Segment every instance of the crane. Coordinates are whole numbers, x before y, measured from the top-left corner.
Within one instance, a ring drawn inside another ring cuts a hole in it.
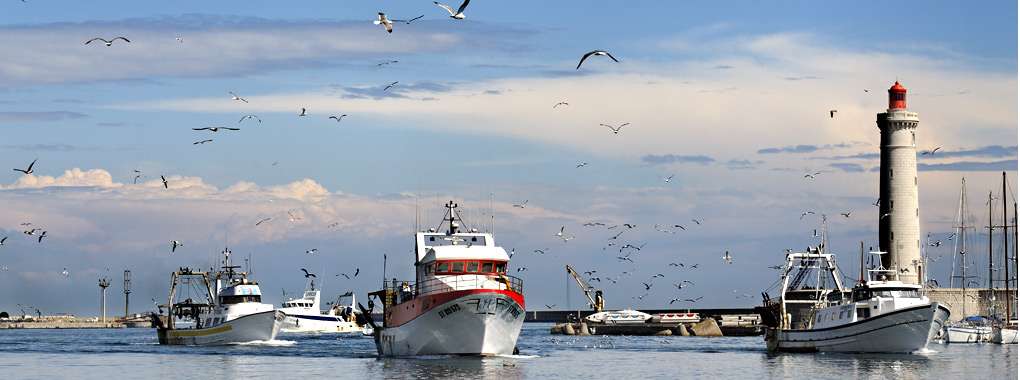
[[[566,270],[573,278],[582,291],[589,302],[590,307],[597,313],[602,311],[604,307],[603,291],[595,288],[586,282],[570,265],[566,265]]]

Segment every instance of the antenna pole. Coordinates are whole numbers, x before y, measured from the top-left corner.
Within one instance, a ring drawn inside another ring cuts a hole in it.
[[[860,269],[859,278],[859,283],[864,283],[864,276],[865,272],[864,265],[864,250],[863,241],[860,241],[860,256],[859,261],[860,261],[859,265]]]
[[[1006,312],[1005,316],[1007,323],[1010,319],[1011,309],[1009,278],[1008,235],[1007,204],[1007,192],[1006,187],[1007,175],[1004,170],[1002,173],[1002,204],[1003,208],[1002,212],[1003,230],[1003,245],[1004,259],[1002,268],[1004,275],[1005,290],[1007,295],[1006,300]]]

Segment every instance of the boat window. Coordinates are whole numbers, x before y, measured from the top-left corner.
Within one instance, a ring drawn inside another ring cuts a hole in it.
[[[495,272],[500,273],[505,273],[506,271],[506,264],[504,263],[497,263],[495,266]]]
[[[433,264],[432,266],[431,264],[425,266],[425,274],[428,275],[432,274],[434,270]]]
[[[233,295],[231,296],[220,296],[220,303],[225,305],[228,304],[234,304],[246,302],[261,302],[261,295]]]
[[[482,272],[489,273],[493,272],[493,263],[489,262],[486,262],[482,264]]]
[[[212,318],[206,318],[205,323],[206,326],[210,326],[212,323]]]
[[[452,265],[452,272],[459,273],[463,272],[464,267],[464,263],[462,262],[453,262]]]
[[[479,264],[478,262],[468,262],[467,268],[467,272],[471,272],[473,273],[478,272]]]
[[[446,262],[440,262],[437,267],[436,272],[447,272],[448,270],[448,263]]]
[[[461,245],[486,245],[486,237],[482,236],[471,236],[467,237],[454,235],[455,236],[448,236],[444,234],[437,234],[435,235],[426,235],[425,240],[427,246],[438,246]]]
[[[872,294],[877,297],[883,297],[890,298],[894,297],[905,298],[919,298],[920,296],[918,290],[914,289],[893,289],[891,290],[876,290],[872,291]]]

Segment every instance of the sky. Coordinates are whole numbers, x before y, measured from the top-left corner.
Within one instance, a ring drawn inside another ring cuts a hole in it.
[[[939,149],[936,154],[918,156],[922,233],[948,244],[929,248],[931,277],[948,283],[953,259],[950,235],[964,177],[971,215],[977,226],[986,225],[988,191],[998,193],[1003,170],[1015,195],[1017,163],[1017,2],[991,2],[979,7],[952,1],[857,2],[839,5],[800,1],[702,3],[637,1],[471,2],[464,20],[452,20],[429,1],[198,1],[152,2],[27,0],[0,3],[0,31],[6,47],[0,63],[0,163],[19,169],[38,159],[32,175],[0,170],[0,250],[0,310],[14,312],[28,304],[48,313],[98,314],[98,277],[113,278],[112,294],[120,294],[122,270],[133,271],[132,312],[142,312],[167,295],[169,274],[180,266],[210,267],[228,245],[236,259],[248,257],[268,301],[277,303],[305,286],[300,267],[321,274],[327,299],[349,290],[361,296],[381,285],[383,254],[389,258],[387,277],[411,278],[415,210],[424,224],[439,224],[444,202],[457,199],[469,224],[494,231],[497,244],[516,251],[510,270],[524,280],[528,309],[585,307],[562,266],[598,271],[609,307],[662,308],[675,298],[705,297],[692,307],[751,307],[779,275],[768,267],[782,263],[784,250],[818,244],[819,216],[800,217],[805,210],[828,215],[830,244],[846,273],[856,273],[858,244],[877,247],[878,135],[874,116],[887,108],[886,90],[898,79],[908,90],[908,108],[919,113],[918,150]],[[605,247],[616,231],[582,226],[592,222],[637,224],[620,239],[644,247],[631,262],[620,262],[618,247]],[[395,25],[391,35],[371,22],[381,10],[394,19],[424,18]],[[595,48],[609,50],[620,62],[594,56],[575,70],[580,55]],[[48,231],[41,243],[24,234],[23,222]],[[90,38],[125,36],[132,42],[83,44]],[[577,238],[566,243],[553,236],[562,226]],[[242,128],[216,132],[191,130],[210,126]],[[628,124],[616,134],[600,124]],[[171,255],[168,241],[177,239],[184,245]],[[698,264],[698,269],[677,269],[668,263]],[[695,284],[678,291],[671,285],[685,280]],[[727,250],[735,259],[731,265],[721,259]],[[230,91],[248,101],[232,101]]]

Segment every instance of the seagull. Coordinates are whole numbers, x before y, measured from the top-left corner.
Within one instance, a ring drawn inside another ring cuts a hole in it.
[[[562,238],[564,235],[565,226],[561,226],[561,228],[554,236]]]
[[[880,220],[891,215],[891,213],[886,213],[880,216]]]
[[[812,211],[806,211],[801,214],[800,219],[802,219],[806,216],[809,215],[813,215],[816,213]]]
[[[302,107],[300,112],[298,116],[307,116],[306,109],[307,108]]]
[[[669,266],[678,267],[682,268],[685,265],[682,263],[669,263]]]
[[[183,244],[176,240],[172,240],[170,241],[171,249],[171,254],[175,252],[176,248],[179,247],[183,246]]]
[[[175,39],[178,43],[182,43],[184,42],[182,37],[175,37]]]
[[[264,218],[255,223],[255,226],[258,226],[265,222],[269,221],[273,218],[269,217],[266,217],[268,218]]]
[[[773,265],[775,266],[770,266],[769,269],[782,270],[784,267],[780,265]]]
[[[586,162],[581,162],[576,165],[576,168],[581,168],[586,166],[589,164]]]
[[[45,236],[46,238],[47,232],[47,231],[42,231],[42,232],[38,237],[38,241],[40,244]]]
[[[600,123],[600,126],[604,126],[612,130],[613,134],[618,134],[623,127],[628,125],[631,123],[627,122],[629,123],[624,123],[614,128],[613,126],[605,124]]]
[[[115,41],[119,39],[124,41],[128,43],[132,42],[131,41],[124,37],[119,36],[109,40],[107,40],[103,38],[96,37],[89,40],[84,43],[86,45],[94,41],[101,41],[108,47],[112,45],[114,41]]]
[[[834,116],[837,112],[837,110],[833,109],[831,110],[829,110],[830,118],[834,118]]]
[[[593,55],[600,56],[607,56],[615,62],[620,62],[608,52],[603,50],[593,50],[583,55],[576,67],[575,70],[579,69],[583,63],[586,59]]]
[[[674,228],[680,228],[682,230],[686,231],[686,229],[683,225],[677,224],[673,225]]]
[[[0,246],[3,246],[5,241],[9,238],[6,236],[1,239],[0,240]]]
[[[202,140],[194,142],[193,141],[193,145],[205,144],[206,143],[211,142],[214,140],[212,139],[204,139],[206,140]]]
[[[941,146],[937,147],[934,148],[934,149],[927,151],[922,152],[922,155],[931,155],[933,156],[940,148],[941,150]]]
[[[289,217],[289,221],[292,222],[294,222],[302,219],[298,216],[294,215],[291,211],[287,211]]]
[[[335,276],[338,277],[342,275],[343,276],[347,279],[349,280],[351,279],[347,274],[343,273],[339,274]]]
[[[632,229],[637,227],[637,225],[636,224],[624,223],[623,226],[629,228],[627,229]]]
[[[437,6],[444,9],[450,14],[450,18],[461,20],[465,18],[463,12],[471,0],[464,0],[462,4],[461,4],[455,12],[453,8],[445,4],[440,3],[435,1],[433,3]]]
[[[839,213],[843,216],[847,218],[850,218],[852,213],[852,211],[849,211],[844,213]]]
[[[733,260],[731,254],[730,255],[729,251],[725,251],[725,253],[723,257],[722,257],[724,261],[728,264],[732,264],[733,262]]]
[[[516,272],[520,273],[519,272],[525,271],[528,269],[525,267],[519,267],[521,268],[517,268],[516,271]]]
[[[617,259],[621,261],[628,261],[632,263],[633,263],[633,260],[628,257],[624,256],[618,256]]]
[[[703,296],[699,296],[699,297],[692,299],[686,299],[683,301],[688,302],[695,303],[699,301],[699,300],[703,298]]]
[[[41,230],[37,228],[32,228],[32,229],[24,231],[22,232],[25,234],[31,236],[35,235],[35,232],[39,230]]]
[[[192,128],[192,130],[199,131],[203,130],[207,130],[213,132],[217,132],[222,129],[224,130],[239,131],[240,129],[241,128],[225,127],[204,127],[200,128]]]
[[[66,268],[63,268],[62,273],[61,271],[62,276],[67,277],[69,277],[69,272]]]
[[[304,277],[307,278],[316,278],[317,276],[313,273],[308,272],[305,268],[300,268],[300,270],[304,273]]]
[[[674,175],[671,175],[665,178],[664,177],[664,182],[667,183],[669,183],[674,177]]]
[[[557,305],[553,304],[552,305],[548,304],[545,304],[545,308],[546,307],[549,309],[551,309],[555,307]]]
[[[872,204],[877,207],[879,207],[880,206],[881,198],[879,198]]]
[[[262,121],[258,116],[253,114],[248,114],[250,115],[246,115],[239,119],[238,123],[240,123],[247,119],[253,119],[257,121],[260,125],[262,122]]]
[[[646,290],[650,290],[650,289],[652,286],[652,284],[650,284],[642,282],[642,283],[644,286]]]
[[[360,272],[360,268],[356,268],[355,273],[354,271],[353,277],[357,277]]]
[[[390,61],[386,61],[376,64],[377,67],[381,67],[383,66],[392,64],[400,62],[397,60],[388,60]]]
[[[805,178],[816,179],[816,176],[821,174],[821,172],[815,172],[810,174],[806,174],[802,177]]]
[[[329,119],[333,119],[337,121],[335,122],[340,122],[343,118],[349,116],[346,114],[342,114],[338,116],[337,115],[333,115],[329,116]]]
[[[399,82],[400,81],[396,81],[391,83],[387,85],[386,85],[382,91],[386,91],[393,87],[395,87]]]
[[[133,184],[137,184],[139,179],[144,175],[140,174],[140,171],[136,170],[135,171],[136,174],[133,180]]]
[[[936,240],[936,241],[929,243],[929,246],[935,247],[939,247],[942,245],[942,241],[940,240]]]
[[[698,225],[701,225],[701,220],[697,219],[692,219],[692,221]]]
[[[669,304],[671,305],[675,302],[682,301],[680,298],[675,298],[671,300],[670,300]]]
[[[561,105],[564,106],[569,106],[569,103],[565,101],[563,101],[556,103],[553,107],[554,109]]]
[[[26,175],[33,174],[34,172],[33,168],[35,163],[36,163],[37,159],[34,159],[30,164],[27,168],[28,169],[20,169],[14,168],[13,170],[15,171],[24,173]]]
[[[582,272],[586,275],[590,277],[591,276],[596,273],[597,273],[597,270],[591,270],[593,271],[588,271]]]
[[[666,276],[663,274],[659,273],[654,275],[650,278],[663,278]]]
[[[227,92],[232,96],[232,100],[239,101],[246,103],[250,103],[245,99],[240,97],[236,94],[232,92]]]
[[[423,15],[418,16],[408,20],[393,20],[396,21],[402,21],[406,24],[410,24],[415,21],[424,17],[424,13]],[[394,62],[396,62],[395,60]]]
[[[318,250],[315,248],[309,250],[307,250],[306,253],[309,254],[313,254],[317,253]]]
[[[956,237],[956,233],[951,233],[947,238],[947,240],[952,240]],[[0,241],[0,243],[2,243],[2,241]],[[3,244],[0,244],[1,245]]]
[[[534,252],[532,253],[544,254],[546,253],[545,250],[540,249],[536,249],[532,251]]]
[[[376,25],[382,25],[388,33],[392,33],[393,29],[391,20],[387,19],[386,15],[382,12],[378,12],[378,19],[372,22]]]
[[[165,189],[168,189],[168,182],[164,175],[163,177],[161,174],[161,179]]]
[[[525,199],[522,203],[518,204],[513,204],[512,206],[515,208],[525,208],[529,200]]]

